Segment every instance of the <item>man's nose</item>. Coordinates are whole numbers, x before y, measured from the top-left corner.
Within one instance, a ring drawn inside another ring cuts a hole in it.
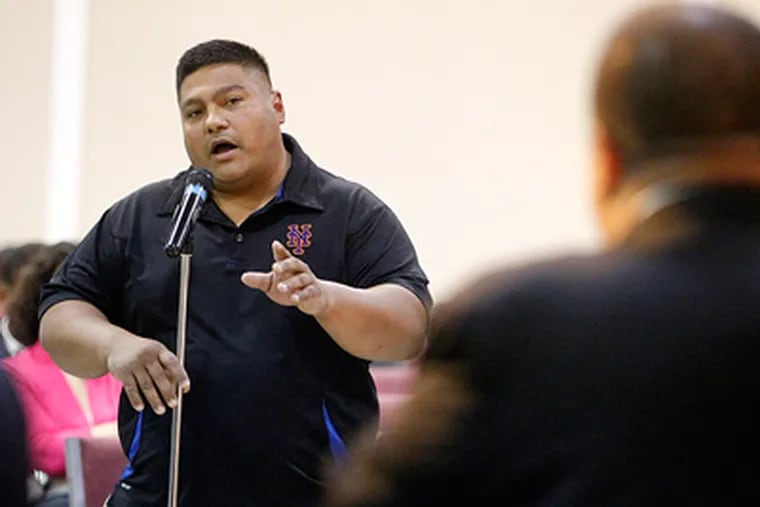
[[[213,107],[208,109],[206,120],[206,126],[208,132],[215,132],[226,129],[229,125],[228,121],[224,114],[224,111],[219,108]]]

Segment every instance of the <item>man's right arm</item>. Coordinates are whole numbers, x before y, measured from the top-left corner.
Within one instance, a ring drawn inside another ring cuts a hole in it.
[[[40,321],[40,341],[53,360],[63,369],[73,375],[85,378],[94,378],[108,373],[107,361],[111,342],[118,340],[119,328],[110,323],[103,314],[94,305],[78,300],[67,300],[54,305],[45,312]]]
[[[109,322],[105,315],[92,304],[78,300],[68,300],[54,304],[44,313],[40,322],[40,339],[43,346],[57,365],[72,375],[85,378],[92,378],[111,373],[123,384],[125,392],[135,410],[143,410],[143,397],[157,414],[165,413],[164,399],[170,407],[176,406],[178,388],[182,388],[185,393],[189,390],[189,380],[187,374],[175,355],[158,341],[137,336]]]

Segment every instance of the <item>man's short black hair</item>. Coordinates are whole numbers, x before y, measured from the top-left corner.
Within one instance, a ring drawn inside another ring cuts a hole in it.
[[[204,67],[216,64],[238,64],[242,66],[254,68],[262,72],[271,86],[271,81],[268,64],[263,56],[255,49],[245,44],[232,40],[214,39],[196,45],[186,50],[179,60],[176,69],[176,90],[178,97],[181,85],[187,76]]]
[[[760,30],[750,22],[730,12],[713,7],[681,4],[648,8],[632,17],[615,33],[606,49],[596,80],[595,109],[597,118],[608,131],[612,142],[618,149],[627,171],[650,158],[682,152],[702,143],[748,133],[760,133]]]

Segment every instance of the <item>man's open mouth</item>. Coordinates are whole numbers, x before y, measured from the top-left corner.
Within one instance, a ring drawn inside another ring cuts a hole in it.
[[[211,151],[212,155],[217,155],[229,152],[238,148],[234,143],[226,141],[221,141],[221,142],[214,144]]]

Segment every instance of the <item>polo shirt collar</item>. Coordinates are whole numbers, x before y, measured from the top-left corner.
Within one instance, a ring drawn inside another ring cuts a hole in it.
[[[321,211],[325,208],[320,188],[317,167],[292,136],[283,133],[283,141],[286,149],[291,155],[291,167],[286,175],[277,197],[277,202],[283,202],[288,201],[301,206]]]

